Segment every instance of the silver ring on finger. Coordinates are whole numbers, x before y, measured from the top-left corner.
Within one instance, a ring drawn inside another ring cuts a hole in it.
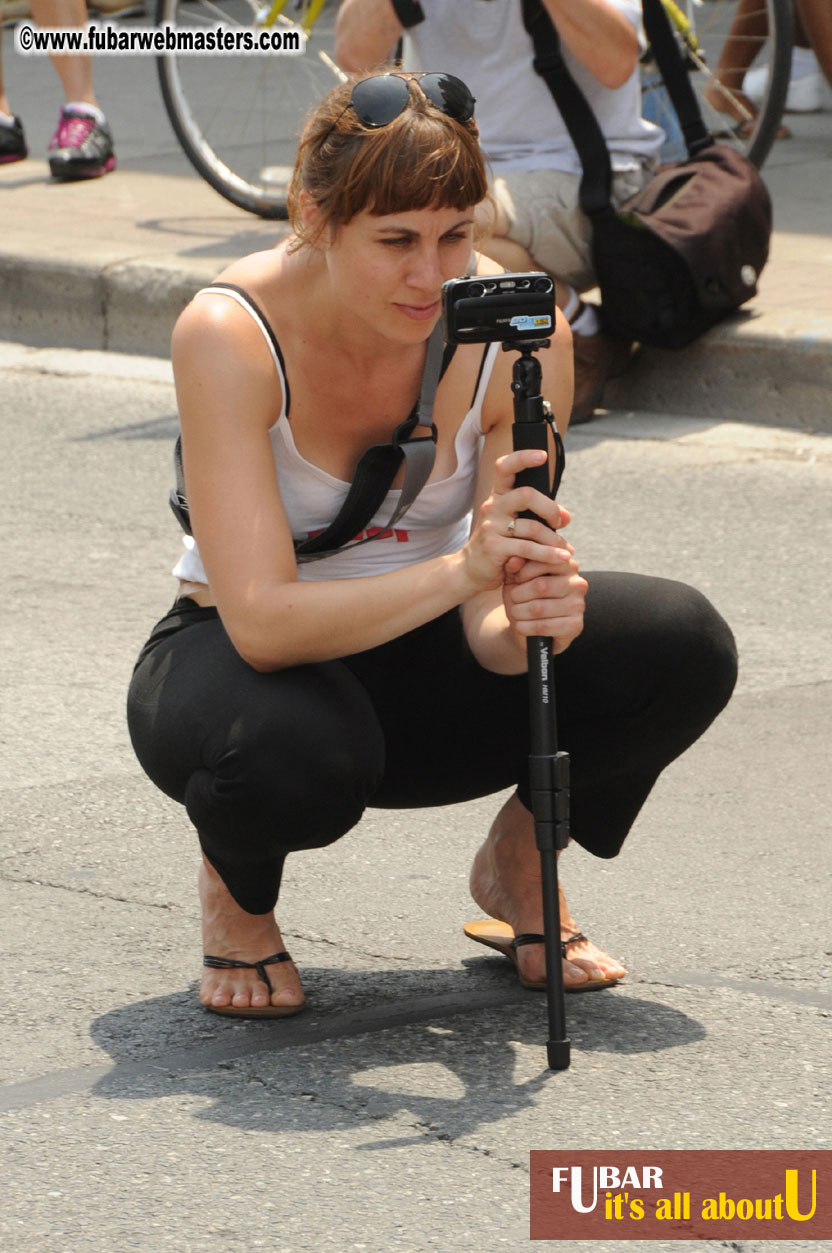
[[[516,517],[511,517],[507,525],[507,536],[513,538],[515,533],[516,523]]]

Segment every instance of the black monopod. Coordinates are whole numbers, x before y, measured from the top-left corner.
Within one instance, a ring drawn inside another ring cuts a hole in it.
[[[530,783],[536,843],[541,858],[541,868],[549,1034],[547,1053],[549,1069],[564,1070],[570,1065],[570,1043],[566,1036],[557,859],[557,852],[569,843],[569,754],[557,748],[557,736],[553,646],[550,637],[530,637],[527,642],[530,726]],[[541,392],[541,368],[534,352],[549,345],[548,340],[525,343],[504,343],[503,348],[521,353],[513,368],[514,420],[513,449],[541,449],[549,453],[548,433],[550,424]],[[559,433],[553,423],[555,470],[550,474],[549,456],[544,464],[522,471],[516,478],[517,486],[532,486],[554,500],[564,468],[564,452]],[[529,511],[524,517],[536,517]]]
[[[550,339],[542,337],[555,329],[553,281],[540,271],[486,276],[469,276],[444,283],[442,297],[444,337],[448,343],[477,343],[502,342],[503,350],[521,353],[514,365],[512,386],[514,409],[513,441],[515,450],[538,449],[547,452],[547,462],[518,474],[517,485],[532,486],[554,500],[564,468],[564,449],[541,393],[542,371],[534,352],[549,346]],[[558,751],[552,640],[547,637],[530,637],[527,642],[530,722],[530,778],[536,845],[540,853],[549,1034],[547,1053],[549,1069],[564,1070],[570,1065],[570,1044],[566,1036],[558,884],[557,851],[567,846],[569,839],[569,753]],[[549,465],[549,425],[554,436],[554,468]]]

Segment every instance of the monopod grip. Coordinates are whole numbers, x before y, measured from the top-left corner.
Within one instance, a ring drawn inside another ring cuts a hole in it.
[[[538,449],[549,452],[548,441],[548,425],[546,421],[535,422],[513,423],[513,441],[515,450]],[[515,482],[515,486],[531,486],[545,495],[553,498],[554,494],[552,478],[550,474],[550,465],[548,457],[546,462],[539,466],[530,467],[517,474]],[[530,511],[520,516],[537,517]]]

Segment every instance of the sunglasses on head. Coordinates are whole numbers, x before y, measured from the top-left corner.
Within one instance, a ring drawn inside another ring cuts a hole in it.
[[[361,123],[369,129],[376,129],[388,125],[406,109],[409,101],[409,82],[415,80],[426,98],[442,113],[463,124],[473,118],[475,99],[466,84],[456,77],[445,73],[416,73],[405,76],[387,73],[363,79],[353,86],[350,103],[345,108],[353,107]]]

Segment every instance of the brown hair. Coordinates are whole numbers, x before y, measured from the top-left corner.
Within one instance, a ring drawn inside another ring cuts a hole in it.
[[[372,75],[356,73],[330,91],[305,124],[287,197],[289,216],[297,241],[295,247],[315,244],[327,227],[336,230],[362,211],[381,215],[431,207],[465,209],[478,203],[487,195],[487,178],[475,120],[460,123],[438,110],[410,80],[408,106],[389,124],[372,130],[364,126],[350,104],[353,84]],[[313,234],[305,228],[301,214],[301,191],[306,191],[321,212]]]

